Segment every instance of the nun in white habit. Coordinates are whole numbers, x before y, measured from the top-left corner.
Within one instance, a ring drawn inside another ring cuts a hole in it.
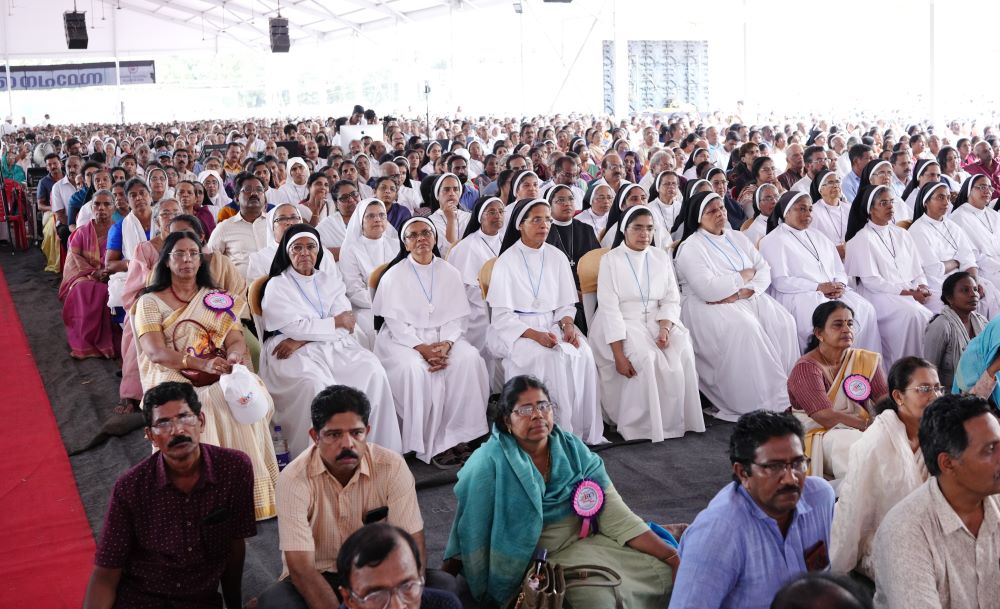
[[[606,417],[626,440],[649,439],[655,442],[683,436],[687,431],[703,432],[705,428],[700,399],[694,353],[690,334],[681,322],[680,294],[669,253],[654,245],[655,214],[649,206],[638,205],[626,211],[615,239],[615,247],[601,258],[598,280],[598,309],[591,323],[589,336],[598,370],[603,409]]]
[[[776,185],[769,183],[763,183],[754,190],[752,201],[752,207],[755,214],[749,226],[743,232],[752,243],[757,247],[760,240],[767,232],[768,220],[779,198],[779,194]]]
[[[832,300],[839,300],[849,305],[854,312],[854,346],[881,353],[881,342],[876,314],[873,306],[850,287],[843,263],[835,246],[827,237],[811,227],[816,214],[808,194],[800,191],[790,191],[783,194],[771,215],[767,233],[759,242],[759,251],[771,268],[771,286],[769,293],[790,312],[796,321],[800,350],[805,351],[809,336],[813,334],[812,316],[817,306]]]
[[[840,177],[833,171],[822,169],[812,180],[809,193],[814,206],[812,217],[811,229],[817,233],[822,234],[836,246],[841,261],[845,252],[845,236],[851,205],[843,197]]]
[[[599,238],[605,231],[611,207],[614,200],[615,193],[613,188],[605,182],[598,182],[593,185],[584,196],[583,203],[583,211],[575,218],[594,227],[596,237]]]
[[[386,368],[402,427],[403,450],[416,452],[417,459],[443,467],[455,464],[472,451],[465,444],[488,433],[486,413],[490,387],[483,357],[463,338],[465,322],[471,312],[468,302],[459,296],[464,288],[460,272],[440,258],[435,244],[437,231],[427,218],[417,217],[406,221],[402,227],[399,251],[383,274],[376,289],[372,306],[380,328],[375,343],[375,354]]]
[[[218,218],[219,214],[225,206],[232,202],[232,199],[227,195],[222,178],[218,172],[214,170],[204,170],[198,174],[198,181],[204,186],[207,196],[211,202],[209,208],[212,214],[213,218]],[[214,182],[209,182],[209,178],[214,178]],[[214,190],[215,194],[209,194]]]
[[[275,402],[275,423],[281,425],[293,459],[310,445],[309,430],[312,426],[309,408],[312,400],[323,388],[335,384],[344,384],[364,392],[371,404],[371,441],[391,450],[401,453],[402,445],[390,385],[384,369],[376,356],[362,347],[353,335],[355,327],[354,316],[340,274],[335,265],[325,271],[319,268],[325,255],[317,230],[303,223],[288,229],[284,235],[264,289],[262,306],[265,335],[261,356],[261,375]]]
[[[371,274],[377,267],[392,260],[398,250],[392,239],[387,234],[386,228],[389,224],[384,203],[378,199],[372,198],[362,201],[348,223],[338,265],[346,287],[346,294],[351,303],[359,328],[364,331],[365,341],[358,337],[362,345],[369,350],[373,349],[375,333],[371,294],[368,281]]]
[[[979,276],[971,241],[963,229],[946,216],[950,203],[950,187],[944,182],[932,182],[920,187],[915,200],[914,221],[908,231],[916,246],[920,261],[932,296],[925,305],[935,313],[941,313],[944,307],[941,295],[944,280],[955,272],[964,270],[975,278],[979,286],[980,297],[979,312],[988,318],[992,318],[1000,308],[1000,296],[992,282]]]
[[[859,199],[853,205],[846,235],[847,241],[844,265],[848,276],[858,278],[858,292],[873,305],[877,313],[882,345],[883,361],[889,366],[903,356],[923,357],[924,349],[924,331],[932,316],[931,310],[925,306],[931,295],[915,244],[908,232],[893,223],[893,196],[889,186],[868,186],[859,195]]]
[[[995,286],[1000,286],[1000,215],[989,204],[993,194],[990,178],[981,173],[970,177],[963,183],[949,219],[964,230],[971,243],[978,271],[978,278],[987,280]]]
[[[309,170],[307,165],[301,157],[292,157],[287,160],[286,165],[286,180],[284,184],[278,188],[274,196],[274,200],[278,203],[285,203],[298,204],[305,200],[309,197],[309,186],[308,182],[309,174]]]
[[[612,248],[620,220],[625,212],[632,207],[639,205],[647,205],[648,196],[644,188],[635,183],[623,183],[616,194],[611,209],[608,214],[608,219],[604,234],[600,238],[601,248]]]
[[[794,321],[790,314],[766,293],[771,281],[769,265],[745,235],[729,227],[723,199],[714,192],[697,193],[690,199],[682,243],[677,246],[675,264],[682,293],[681,321],[691,332],[702,391],[719,410],[714,416],[725,421],[735,421],[744,413],[761,408],[782,413],[790,407],[786,386],[787,375],[800,355]]]
[[[490,323],[489,312],[479,282],[479,273],[485,263],[499,254],[502,238],[501,228],[503,224],[505,208],[500,198],[493,196],[485,196],[480,198],[473,210],[470,222],[466,229],[464,238],[451,251],[447,261],[460,271],[470,309],[466,325],[465,339],[483,355],[489,375],[492,392],[499,392],[504,382],[499,360],[486,349],[486,334]]]
[[[432,212],[428,217],[433,224],[435,229],[440,236],[438,248],[442,255],[447,258],[452,247],[458,243],[463,235],[471,217],[470,213],[461,208],[459,202],[463,188],[459,179],[454,173],[446,173],[425,178],[430,187],[426,197],[427,203]]]
[[[594,359],[589,345],[574,324],[578,296],[568,259],[561,250],[545,242],[552,223],[548,202],[543,199],[522,200],[514,206],[492,274],[487,299],[493,317],[487,333],[487,348],[502,364],[505,380],[524,374],[536,375],[549,386],[551,399],[556,403],[556,421],[561,428],[577,435],[587,444],[598,444],[604,442]]]
[[[661,171],[653,180],[651,193],[657,193],[648,205],[654,213],[656,231],[655,238],[657,246],[663,249],[669,249],[674,239],[672,231],[682,207],[682,197],[679,187],[679,177],[672,171]]]

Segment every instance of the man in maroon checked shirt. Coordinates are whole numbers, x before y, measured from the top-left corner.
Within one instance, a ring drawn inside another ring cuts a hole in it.
[[[95,558],[95,566],[86,594],[84,609],[139,609],[168,606],[177,609],[205,609],[242,607],[241,583],[245,552],[245,538],[256,535],[254,512],[252,465],[244,453],[198,442],[206,420],[193,387],[187,383],[165,382],[147,391],[144,397],[145,435],[159,450],[126,472],[115,482]]]

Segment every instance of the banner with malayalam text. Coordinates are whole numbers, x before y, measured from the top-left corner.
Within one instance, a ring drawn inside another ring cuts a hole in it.
[[[11,66],[9,85],[12,90],[36,90],[98,86],[117,86],[114,61],[93,63],[26,66]],[[122,85],[155,84],[155,67],[153,61],[124,61],[119,63],[119,73]],[[8,86],[8,79],[5,66],[0,66],[0,90],[6,90]]]

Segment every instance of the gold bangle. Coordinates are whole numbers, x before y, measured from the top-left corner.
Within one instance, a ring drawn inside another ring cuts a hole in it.
[[[188,367],[188,354],[186,353],[182,356],[181,369],[187,369]]]

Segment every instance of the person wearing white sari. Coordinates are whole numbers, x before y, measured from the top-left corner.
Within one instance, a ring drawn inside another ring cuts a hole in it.
[[[460,272],[437,255],[435,228],[428,219],[412,218],[402,225],[399,252],[382,275],[375,291],[372,309],[382,323],[375,341],[375,354],[385,366],[393,392],[397,414],[402,421],[403,452],[414,451],[419,460],[444,468],[460,465],[472,452],[467,443],[487,433],[486,407],[489,396],[489,383],[485,363],[476,350],[463,338],[465,322],[470,313],[468,302],[457,295],[465,289]]]
[[[598,239],[605,231],[609,214],[615,195],[614,191],[611,186],[604,182],[600,182],[593,185],[584,196],[582,212],[575,218],[594,227],[595,235]]]
[[[379,266],[392,260],[398,250],[392,240],[387,234],[388,221],[385,205],[379,199],[371,198],[362,201],[348,224],[338,266],[345,284],[347,296],[351,303],[358,326],[364,333],[365,339],[359,338],[359,342],[369,350],[373,349],[375,336],[374,319],[369,281],[371,273]]]
[[[590,326],[589,336],[597,365],[604,414],[625,440],[649,439],[655,442],[683,436],[687,431],[703,432],[705,428],[700,399],[694,353],[689,332],[681,322],[680,294],[669,253],[653,245],[656,228],[655,214],[648,206],[640,205],[631,208],[624,214],[614,248],[602,257],[598,277],[598,308]]]
[[[978,278],[986,280],[996,286],[1000,286],[1000,215],[989,206],[993,193],[993,188],[989,177],[983,174],[978,174],[972,176],[963,183],[949,219],[962,228],[971,243],[978,272]]]
[[[487,348],[502,364],[505,380],[524,374],[531,374],[543,380],[551,390],[551,397],[557,405],[556,420],[562,429],[577,435],[587,444],[598,444],[604,442],[594,359],[591,349],[574,324],[578,297],[568,259],[561,250],[545,242],[552,222],[548,202],[543,199],[521,200],[513,207],[498,258],[493,269],[487,300],[493,317],[487,333]]]
[[[635,183],[623,182],[616,194],[609,213],[606,228],[600,238],[601,247],[610,249],[614,241],[615,235],[618,230],[618,225],[626,210],[637,205],[647,205],[648,195],[642,187]]]
[[[841,300],[853,309],[855,344],[860,348],[876,352],[881,351],[881,342],[875,310],[869,303],[850,287],[843,264],[834,244],[822,234],[811,228],[815,213],[808,194],[798,191],[789,191],[782,195],[772,213],[767,233],[759,243],[760,253],[770,266],[772,283],[769,293],[790,312],[796,321],[800,348],[804,350],[809,337],[813,335],[812,315],[818,305],[833,300]]]
[[[264,289],[262,303],[265,338],[261,354],[261,375],[275,403],[275,422],[282,426],[292,459],[309,446],[311,422],[309,405],[317,393],[329,385],[346,384],[364,392],[372,404],[371,441],[400,453],[402,446],[390,385],[384,369],[376,357],[360,345],[354,336],[355,321],[337,266],[319,270],[324,254],[318,232],[308,225],[300,224],[288,229],[284,235]]]
[[[876,532],[888,511],[927,480],[928,473],[919,444],[918,432],[920,419],[926,407],[943,393],[936,370],[930,362],[916,357],[906,357],[896,362],[888,373],[889,396],[875,407],[880,412],[850,450],[848,470],[838,489],[839,493],[830,533],[830,550],[831,572],[846,575],[854,570],[874,581],[873,541]]]
[[[321,221],[316,227],[321,237],[323,244],[333,255],[335,260],[339,260],[341,248],[347,233],[347,226],[355,212],[361,199],[361,195],[353,182],[346,180],[340,180],[334,186],[332,191],[337,213],[333,213]]]
[[[814,205],[812,229],[823,235],[835,245],[839,258],[843,260],[846,249],[845,237],[851,206],[843,197],[840,178],[835,172],[823,169],[813,178],[809,193]]]
[[[500,361],[492,355],[486,347],[486,337],[490,322],[488,308],[484,299],[479,281],[479,273],[485,263],[499,254],[502,238],[501,228],[504,222],[505,207],[500,198],[493,196],[485,196],[480,198],[473,210],[470,222],[466,229],[464,238],[451,250],[448,260],[461,274],[470,308],[470,314],[466,321],[465,339],[480,352],[486,363],[491,385],[491,393],[498,393],[504,382]]]
[[[915,201],[914,220],[908,231],[916,244],[921,263],[932,296],[926,304],[934,313],[941,313],[945,305],[941,297],[943,281],[956,271],[964,271],[977,278],[981,297],[979,310],[988,318],[992,318],[1000,309],[1000,294],[992,283],[984,278],[978,278],[978,271],[972,245],[964,230],[946,216],[950,201],[950,189],[944,182],[932,182],[920,187]]]
[[[209,208],[212,214],[213,219],[217,219],[223,208],[233,201],[227,194],[223,181],[218,171],[212,170],[204,170],[198,174],[198,181],[204,186],[207,198],[211,201]]]
[[[458,177],[451,172],[424,178],[429,187],[426,201],[432,212],[428,217],[441,237],[438,248],[443,257],[447,257],[452,247],[459,242],[471,218],[471,214],[460,206],[460,198],[463,191],[463,187]],[[422,192],[425,185],[422,181]]]
[[[723,198],[713,192],[704,192],[691,197],[682,241],[676,250],[675,264],[682,293],[681,321],[691,332],[702,391],[719,410],[714,416],[725,421],[736,421],[743,413],[762,408],[780,412],[788,409],[789,404],[785,381],[799,354],[794,318],[766,292],[771,283],[769,266],[743,233],[729,229]]]
[[[873,305],[877,313],[884,361],[889,365],[902,357],[910,355],[923,356],[923,333],[933,314],[925,305],[931,296],[914,241],[908,232],[893,223],[893,196],[888,186],[869,186],[859,193],[859,200],[853,205],[846,235],[847,242],[844,266],[848,276],[858,278],[858,292]]]
[[[288,203],[297,205],[309,197],[309,186],[307,183],[310,176],[308,167],[304,160],[300,157],[292,157],[287,160],[286,165],[286,172],[287,178],[284,184],[278,188],[274,196],[274,200],[277,204]]]

